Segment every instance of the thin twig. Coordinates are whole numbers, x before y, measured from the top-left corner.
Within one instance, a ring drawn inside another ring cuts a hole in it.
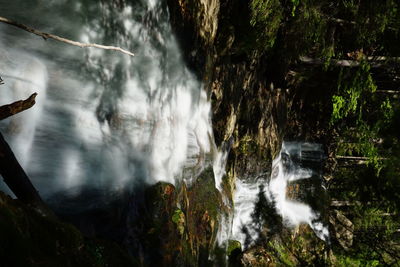
[[[51,34],[43,32],[40,31],[25,25],[8,19],[3,17],[0,17],[0,22],[8,24],[19,28],[39,36],[45,39],[45,40],[50,39],[51,39],[62,42],[72,45],[84,48],[88,47],[92,47],[97,48],[108,50],[114,50],[131,56],[135,55],[131,52],[116,46],[107,46],[98,44],[88,43],[83,43],[71,40]]]

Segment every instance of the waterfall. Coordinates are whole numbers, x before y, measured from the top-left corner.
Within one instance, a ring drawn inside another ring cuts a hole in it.
[[[277,158],[273,161],[271,178],[266,193],[269,200],[273,200],[276,204],[276,208],[278,212],[282,217],[288,226],[295,226],[301,223],[307,223],[314,231],[319,238],[328,242],[329,234],[327,227],[324,227],[317,212],[313,210],[309,204],[302,203],[298,201],[288,199],[287,192],[289,182],[312,178],[314,174],[319,181],[318,187],[321,187],[321,175],[317,173],[318,169],[313,169],[313,166],[305,167],[303,162],[315,162],[320,163],[323,159],[323,152],[320,144],[305,143],[287,142],[282,144],[282,148]],[[322,197],[317,195],[317,198]]]
[[[79,192],[82,187],[115,190],[138,184],[153,184],[159,181],[174,183],[178,180],[192,181],[212,158],[213,137],[210,116],[210,103],[200,83],[185,66],[170,25],[168,11],[165,4],[160,1],[138,1],[120,6],[102,1],[52,1],[41,6],[18,0],[7,4],[8,8],[2,15],[49,32],[80,41],[120,46],[134,52],[136,56],[132,57],[114,52],[91,48],[86,50],[43,39],[6,25],[0,25],[0,76],[6,81],[0,91],[2,104],[25,98],[32,92],[38,92],[37,104],[32,108],[2,123],[1,127],[34,184],[45,198],[59,191]]]
[[[225,174],[225,165],[233,139],[229,140],[219,148],[215,148],[210,117],[211,105],[201,83],[185,66],[178,45],[171,28],[166,4],[159,1],[138,0],[128,4],[116,4],[125,1],[49,1],[42,5],[20,0],[10,1],[0,0],[0,5],[9,7],[1,11],[3,16],[37,28],[43,31],[60,35],[83,42],[120,46],[135,53],[135,57],[98,49],[82,49],[43,39],[7,25],[0,25],[0,75],[6,82],[0,88],[1,105],[25,98],[34,92],[38,93],[37,104],[30,109],[2,122],[0,127],[32,181],[43,197],[50,198],[59,192],[79,193],[82,188],[91,188],[116,192],[132,187],[152,184],[162,181],[174,184],[178,181],[184,181],[190,185],[208,164],[213,166],[216,188],[223,194],[222,179]],[[253,219],[257,203],[262,197],[274,204],[274,209],[289,228],[304,222],[309,224],[319,237],[326,240],[329,235],[318,214],[310,205],[286,198],[289,183],[313,177],[316,173],[311,167],[301,166],[302,160],[317,161],[322,152],[320,146],[313,144],[283,143],[281,152],[272,164],[272,173],[269,179],[265,173],[251,180],[237,180],[233,203],[234,209],[228,217],[221,216],[218,238],[219,245],[229,239],[239,240],[243,244],[250,244],[259,238],[260,223]],[[226,207],[231,205],[227,197],[223,196]]]
[[[48,74],[46,66],[37,58],[25,53],[17,53],[0,48],[0,62],[1,66],[8,67],[7,71],[1,71],[2,78],[7,80],[0,92],[1,105],[10,103],[18,100],[25,99],[36,91],[39,94],[36,99],[37,104],[34,109],[30,112],[29,116],[23,113],[18,114],[7,120],[8,124],[5,130],[9,135],[13,135],[14,139],[12,143],[13,149],[16,155],[19,159],[20,164],[24,167],[26,167],[31,154],[31,149],[35,133],[36,125],[42,113],[44,100],[46,96],[46,89]],[[18,61],[12,60],[18,56]],[[34,91],[31,87],[35,87]]]
[[[250,245],[257,241],[262,230],[262,221],[257,216],[257,205],[263,205],[269,209],[270,213],[265,215],[270,217],[279,216],[284,226],[292,228],[302,223],[308,224],[319,238],[325,241],[329,242],[329,233],[327,228],[324,224],[319,212],[312,208],[313,203],[305,203],[301,200],[291,199],[288,196],[289,184],[297,181],[308,180],[314,180],[316,185],[312,192],[314,200],[322,202],[323,190],[321,186],[321,163],[324,157],[321,145],[309,143],[287,142],[283,142],[281,150],[277,157],[273,160],[271,173],[268,179],[266,174],[262,174],[251,181],[243,181],[237,178],[234,199],[234,215],[232,225],[232,234],[230,239],[235,239],[246,245]],[[276,224],[267,227],[276,227]],[[270,221],[274,221],[273,217]]]

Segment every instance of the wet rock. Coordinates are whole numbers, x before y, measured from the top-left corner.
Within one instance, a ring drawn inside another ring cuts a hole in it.
[[[275,157],[280,148],[288,110],[287,91],[274,82],[274,76],[267,72],[268,63],[264,54],[255,50],[245,48],[248,43],[247,36],[251,29],[249,15],[248,3],[234,0],[230,1],[191,1],[169,0],[168,3],[173,27],[182,45],[186,61],[195,71],[204,84],[212,103],[214,136],[218,147],[232,137],[234,141],[227,166],[230,171],[228,175],[228,180],[233,181],[237,175],[244,178],[256,175],[269,169],[271,164],[271,159]]]
[[[143,264],[166,266],[204,266],[212,264],[211,257],[215,242],[218,229],[218,220],[221,212],[222,200],[218,191],[215,187],[214,175],[212,168],[206,168],[189,188],[184,184],[175,185],[160,182],[144,190],[141,201],[138,194],[131,204],[136,210],[128,219],[129,236],[126,240],[130,249],[136,257],[142,259]]]

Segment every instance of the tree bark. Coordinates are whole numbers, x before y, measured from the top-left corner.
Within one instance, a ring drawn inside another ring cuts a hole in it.
[[[23,169],[16,158],[10,147],[0,132],[0,173],[3,177],[4,181],[7,185],[12,191],[18,199],[24,203],[32,206],[44,215],[49,216],[54,216],[50,209],[45,205],[39,194],[36,190]]]
[[[43,201],[19,163],[11,149],[1,133],[0,134],[0,175],[3,177],[4,181],[11,190],[20,201],[33,207],[43,215],[48,216],[55,216]],[[35,99],[38,93],[33,93],[30,97],[25,100],[20,100],[7,105],[0,106],[0,120],[2,120],[30,108],[35,104]]]
[[[15,102],[11,104],[0,106],[0,120],[2,120],[6,118],[16,114],[32,107],[35,103],[35,99],[37,95],[37,93],[33,93],[30,97],[25,100],[20,100]]]

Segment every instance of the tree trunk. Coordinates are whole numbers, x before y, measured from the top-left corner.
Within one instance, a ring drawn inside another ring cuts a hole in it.
[[[54,216],[50,209],[46,206],[16,158],[10,147],[0,132],[0,173],[3,177],[4,181],[7,185],[12,191],[18,199],[24,203],[32,206],[44,215],[49,216]]]

